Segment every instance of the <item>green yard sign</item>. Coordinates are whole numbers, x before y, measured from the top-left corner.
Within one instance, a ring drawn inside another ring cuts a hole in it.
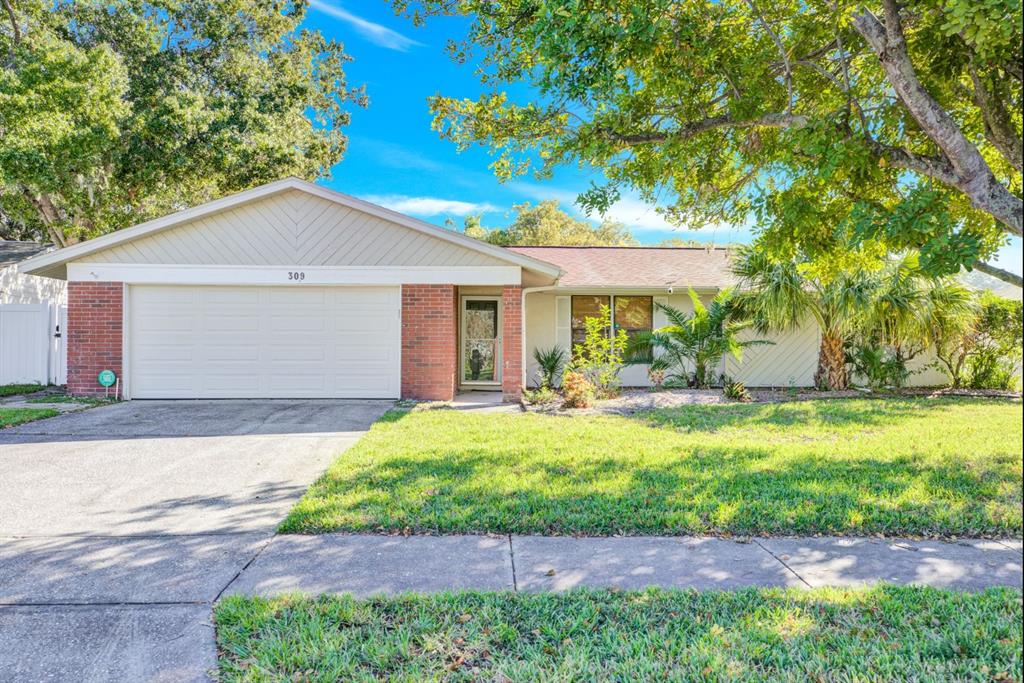
[[[97,379],[101,386],[108,387],[114,385],[116,378],[116,374],[110,370],[103,370],[98,374]]]

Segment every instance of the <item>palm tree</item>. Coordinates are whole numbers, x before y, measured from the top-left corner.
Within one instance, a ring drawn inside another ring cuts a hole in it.
[[[941,341],[950,335],[965,330],[977,317],[976,297],[970,290],[953,278],[937,278],[926,275],[920,269],[918,254],[912,252],[899,259],[891,261],[881,272],[876,285],[876,291],[866,323],[866,334],[879,343],[892,349],[896,358],[902,362],[909,361],[932,346],[938,347]]]
[[[857,267],[833,273],[825,273],[822,268],[815,268],[810,260],[799,257],[786,260],[773,259],[757,248],[744,248],[739,252],[732,269],[740,281],[736,305],[746,318],[752,320],[755,328],[762,333],[786,331],[796,328],[811,318],[817,323],[821,337],[815,382],[820,389],[843,390],[850,386],[844,346],[863,323],[870,310],[875,283],[870,274]]]
[[[629,362],[650,364],[650,370],[664,373],[666,386],[687,386],[690,382],[689,368],[692,364],[694,384],[699,388],[710,386],[714,370],[727,352],[741,361],[743,349],[756,344],[771,343],[760,340],[739,341],[738,333],[750,327],[750,323],[734,320],[733,289],[722,289],[706,307],[691,287],[689,294],[694,310],[692,315],[663,304],[656,304],[669,321],[668,325],[649,332],[637,334],[631,341],[629,352]]]

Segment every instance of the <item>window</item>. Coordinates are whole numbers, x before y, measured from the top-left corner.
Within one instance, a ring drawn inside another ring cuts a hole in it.
[[[585,318],[600,317],[600,306],[608,306],[612,311],[613,324],[616,330],[623,329],[630,338],[641,332],[653,330],[653,298],[649,296],[572,296],[571,305],[571,331],[573,348],[585,340]]]
[[[609,296],[571,296],[571,331],[573,350],[576,345],[584,342],[586,334],[585,323],[586,318],[600,318],[602,305],[610,308],[611,301]]]
[[[614,300],[614,312],[613,317],[615,328],[625,330],[631,338],[640,332],[650,332],[653,328],[653,298],[648,296],[616,296]]]

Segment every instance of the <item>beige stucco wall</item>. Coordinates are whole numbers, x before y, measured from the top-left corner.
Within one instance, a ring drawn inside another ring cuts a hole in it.
[[[62,280],[23,274],[19,272],[15,265],[0,269],[0,304],[36,304],[46,302],[53,302],[59,305],[66,305],[66,282]]]
[[[394,266],[509,266],[505,261],[298,190],[289,190],[89,255],[85,260],[91,263],[191,264],[198,265]]]
[[[744,339],[762,338],[774,341],[773,345],[761,345],[745,348],[741,362],[727,355],[719,371],[752,387],[812,387],[820,338],[817,326],[809,322],[794,330],[776,334],[759,335],[750,329],[741,333]],[[568,294],[552,292],[539,292],[526,295],[526,320],[527,386],[534,386],[537,382],[537,365],[533,358],[535,348],[548,348],[558,343],[558,324],[556,310],[557,297]],[[910,379],[910,386],[935,386],[947,383],[945,375],[936,369],[926,368],[934,359],[933,352],[929,352],[912,361],[910,367],[917,371]],[[668,305],[692,313],[692,304],[687,293],[676,291],[671,294],[661,290],[644,292],[632,291],[620,294],[643,294],[667,299]],[[620,376],[623,386],[650,386],[645,366],[626,366]],[[655,327],[665,323],[656,312]],[[701,297],[706,303],[713,295],[709,292]],[[581,292],[577,294],[607,294],[607,292]],[[562,329],[569,324],[567,320],[562,322]]]

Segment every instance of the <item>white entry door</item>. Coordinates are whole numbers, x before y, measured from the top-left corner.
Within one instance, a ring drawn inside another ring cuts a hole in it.
[[[128,389],[132,398],[398,398],[400,391],[400,296],[398,287],[245,287],[223,286],[130,286],[128,314]]]

